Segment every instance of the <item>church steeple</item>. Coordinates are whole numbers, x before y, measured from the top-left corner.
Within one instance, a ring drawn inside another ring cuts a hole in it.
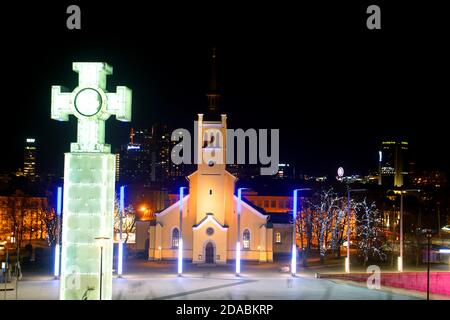
[[[219,106],[220,94],[218,93],[217,86],[216,63],[216,48],[214,47],[212,48],[211,65],[211,74],[209,91],[207,94],[208,103],[207,114],[211,115],[212,116],[218,116],[219,114]]]

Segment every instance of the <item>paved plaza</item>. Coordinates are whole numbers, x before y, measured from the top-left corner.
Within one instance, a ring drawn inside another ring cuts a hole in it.
[[[403,290],[395,290],[384,288],[380,290],[370,289],[363,284],[327,279],[315,278],[313,270],[300,269],[297,277],[292,278],[289,273],[281,273],[279,264],[244,265],[241,276],[237,277],[233,274],[234,268],[233,264],[222,266],[197,266],[187,263],[182,277],[176,276],[176,264],[166,262],[160,263],[141,261],[128,266],[126,272],[122,278],[115,277],[113,281],[113,299],[117,300],[166,299],[177,299],[184,300],[199,299],[232,300],[238,299],[251,300],[313,299],[322,300],[336,299],[353,300],[396,300],[423,299],[421,294]],[[18,284],[18,299],[37,299],[58,300],[59,281],[44,273],[24,272],[23,278]],[[7,291],[6,299],[16,299],[16,291]],[[4,292],[0,292],[0,299],[4,299]],[[9,287],[14,288],[13,282]]]

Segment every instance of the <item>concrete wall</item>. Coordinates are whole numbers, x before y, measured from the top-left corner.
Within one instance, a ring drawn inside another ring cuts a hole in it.
[[[215,257],[215,263],[221,264],[226,263],[227,259],[227,237],[228,229],[219,227],[217,223],[213,222],[213,218],[210,217],[202,224],[197,228],[193,229],[193,248],[194,246],[193,255],[193,263],[205,263],[205,248],[208,242],[212,242],[215,249],[214,251]],[[207,235],[206,230],[209,228],[213,228],[214,232],[212,236]]]
[[[150,221],[136,221],[136,250],[138,251],[142,251],[146,249],[146,243],[148,239],[149,241],[149,229]]]
[[[291,253],[292,247],[292,225],[284,224],[273,224],[273,253],[278,254]],[[281,243],[277,243],[276,240],[276,233],[279,232],[281,236]]]

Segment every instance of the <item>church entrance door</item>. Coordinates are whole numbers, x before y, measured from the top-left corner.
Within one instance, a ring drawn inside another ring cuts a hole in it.
[[[213,264],[214,262],[214,247],[212,243],[210,242],[208,242],[205,248],[205,263],[209,263]]]

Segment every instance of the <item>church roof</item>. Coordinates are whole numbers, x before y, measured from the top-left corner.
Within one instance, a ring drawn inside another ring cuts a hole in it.
[[[242,198],[242,206],[247,208],[251,212],[256,215],[265,220],[267,220],[267,216],[262,209],[250,204],[250,202],[244,200],[244,198]],[[238,198],[235,194],[234,197],[234,198],[238,203]]]
[[[291,213],[281,213],[273,212],[271,213],[267,213],[268,217],[268,223],[277,224],[292,224],[293,221]]]
[[[179,200],[177,201],[171,205],[160,212],[154,214],[158,217],[161,216],[175,208],[179,206],[179,201],[181,200]],[[189,194],[185,196],[184,196],[183,200],[184,202],[188,200],[189,196]]]
[[[263,214],[267,214],[265,210],[263,208],[256,205],[250,201],[246,198],[246,195],[243,195],[242,198],[242,202],[244,202],[249,206]]]
[[[223,230],[225,230],[229,227],[227,225],[223,225],[218,221],[217,220],[212,213],[207,213],[205,217],[197,224],[193,225],[193,229],[196,229],[200,227],[201,225],[207,221],[211,221],[217,225],[217,226]]]

